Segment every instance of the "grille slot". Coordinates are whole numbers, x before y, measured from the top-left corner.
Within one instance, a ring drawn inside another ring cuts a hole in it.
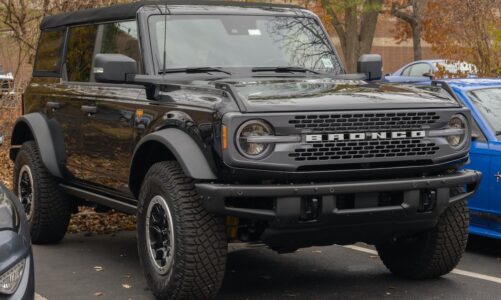
[[[359,141],[340,141],[318,142],[310,144],[310,148],[304,148],[296,149],[288,156],[298,161],[318,161],[333,160],[356,159],[398,158],[401,157],[427,156],[434,155],[440,149],[435,143],[427,143],[418,139],[395,139],[393,140]]]
[[[325,114],[303,115],[297,115],[288,122],[298,129],[310,129],[316,132],[330,132],[330,133],[355,131],[360,132],[367,131],[392,130],[409,130],[420,129],[424,126],[436,123],[441,117],[435,112],[396,112],[392,113],[371,113],[349,114]]]

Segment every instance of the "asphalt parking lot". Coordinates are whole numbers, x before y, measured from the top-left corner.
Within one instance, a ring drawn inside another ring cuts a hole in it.
[[[226,277],[218,299],[381,299],[385,298],[410,299],[500,299],[501,283],[501,241],[471,237],[467,252],[455,272],[437,280],[422,281],[418,282],[396,278],[389,273],[369,246],[362,244],[347,247],[337,246],[308,248],[292,254],[280,255],[266,248],[237,245],[230,245]],[[135,234],[131,232],[123,232],[113,236],[107,235],[88,237],[81,235],[68,235],[61,244],[53,246],[34,246],[36,268],[36,287],[38,294],[49,300],[65,299],[154,299],[147,289],[137,257]]]

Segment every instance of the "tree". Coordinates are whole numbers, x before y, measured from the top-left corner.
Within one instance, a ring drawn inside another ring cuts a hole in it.
[[[391,6],[389,13],[400,21],[397,24],[395,32],[395,36],[399,42],[404,41],[412,37],[413,42],[414,60],[422,60],[422,54],[421,42],[422,36],[422,20],[428,0],[392,0],[390,4]]]
[[[319,0],[331,20],[331,24],[335,30],[340,40],[342,50],[345,60],[345,64],[348,72],[352,73],[356,72],[358,58],[362,54],[371,52],[378,18],[382,10],[383,0]]]
[[[432,45],[432,49],[446,59],[455,60],[466,61],[474,64],[478,67],[480,75],[491,75],[501,67],[501,49],[499,39],[501,24],[501,0],[429,0],[427,8],[426,16],[423,20],[423,38]]]

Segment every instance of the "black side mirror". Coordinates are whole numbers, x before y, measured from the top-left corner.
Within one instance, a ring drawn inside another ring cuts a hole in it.
[[[471,140],[474,141],[478,140],[480,138],[480,134],[477,132],[473,131],[471,134]]]
[[[429,72],[422,74],[423,77],[427,77],[431,80],[434,80],[435,78],[434,74],[433,74]]]
[[[127,80],[127,76],[131,74],[137,74],[137,62],[133,59],[127,56],[120,54],[96,54],[94,61],[94,66],[93,71],[96,82],[111,83],[125,83]]]
[[[366,75],[367,80],[380,80],[382,77],[382,60],[381,55],[377,54],[364,54],[360,56],[357,65],[357,72],[362,73]]]

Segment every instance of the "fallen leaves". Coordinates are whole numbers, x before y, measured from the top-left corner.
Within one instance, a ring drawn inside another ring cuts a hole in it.
[[[95,297],[100,297],[104,295],[104,293],[102,292],[97,292],[93,294]]]
[[[122,287],[126,289],[128,289],[132,288],[132,286],[128,284],[122,284]]]
[[[87,235],[104,234],[113,234],[120,231],[131,231],[136,229],[136,218],[133,216],[117,212],[113,210],[105,213],[99,213],[88,207],[80,207],[79,213],[73,215],[70,221],[68,232],[73,233],[86,233]]]

